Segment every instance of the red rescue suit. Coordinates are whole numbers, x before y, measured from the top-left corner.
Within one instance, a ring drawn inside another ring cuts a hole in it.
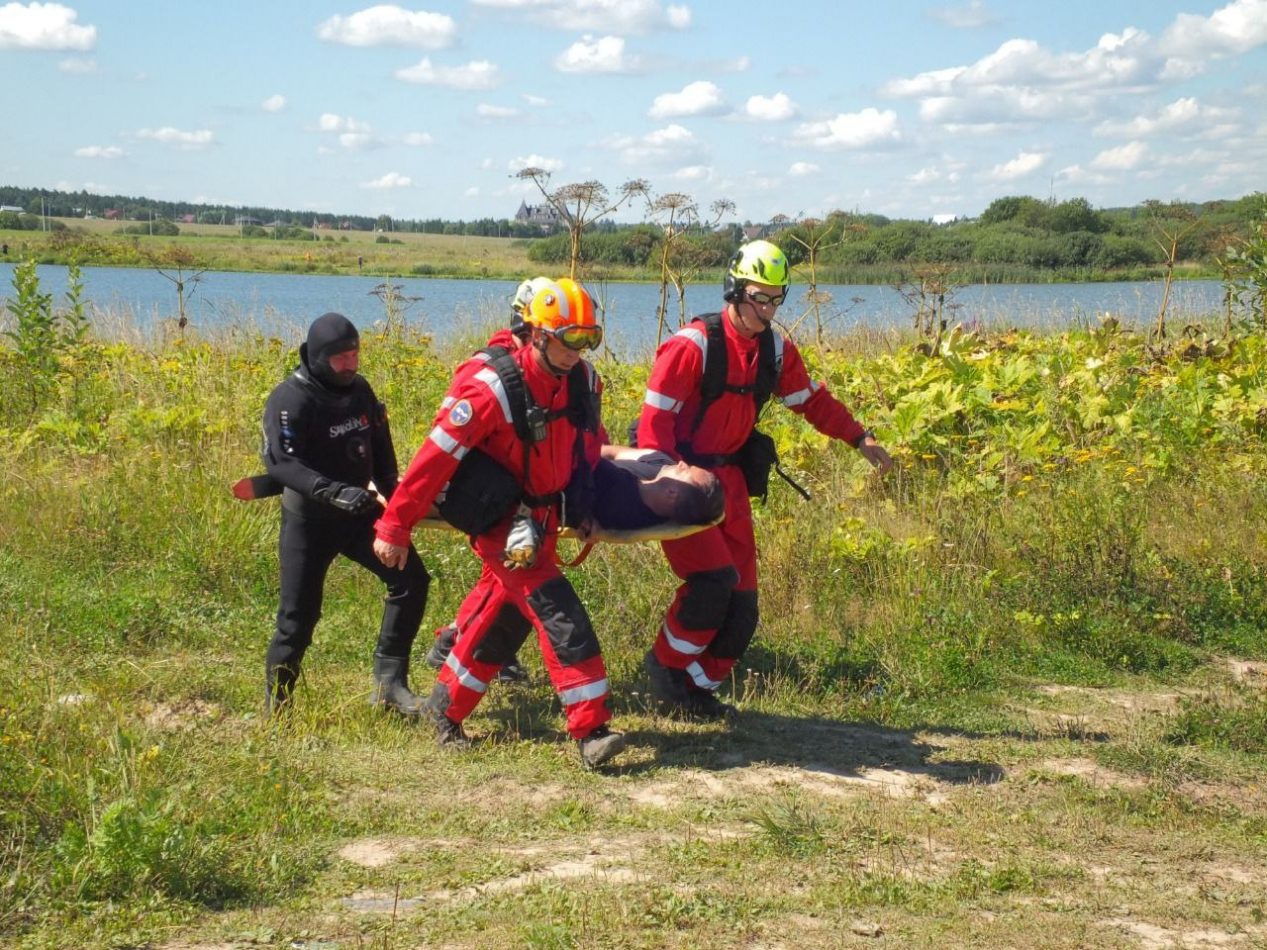
[[[502,564],[510,517],[470,542],[483,563],[481,577],[465,603],[462,632],[438,677],[448,696],[447,718],[459,723],[476,707],[500,667],[514,656],[527,633],[528,624],[513,622],[516,614],[536,628],[546,668],[563,704],[570,736],[580,740],[611,718],[607,677],[598,641],[587,613],[567,579],[559,571],[555,555],[560,509],[556,499],[569,482],[573,468],[577,429],[568,413],[569,387],[567,377],[556,377],[539,365],[535,348],[527,345],[512,354],[534,401],[551,415],[545,440],[531,445],[524,493],[542,501],[533,507],[533,516],[546,533],[534,567],[507,568]],[[468,451],[478,447],[524,482],[524,445],[515,433],[507,394],[497,374],[479,353],[459,367],[429,435],[419,449],[375,529],[378,538],[396,545],[408,544],[411,528],[425,516]],[[587,438],[586,464],[597,464],[597,438]],[[600,388],[597,375],[588,364],[583,364],[594,393]]]
[[[673,572],[682,580],[653,646],[655,656],[664,667],[685,670],[694,689],[716,691],[747,647],[758,624],[756,543],[748,491],[741,470],[731,463],[714,467],[726,497],[724,520],[714,528],[661,544]],[[637,432],[637,445],[681,458],[686,447],[696,456],[729,455],[741,449],[757,422],[753,395],[725,390],[707,409],[696,429],[709,338],[703,320],[696,319],[667,340],[658,350],[649,380]],[[826,435],[852,443],[862,438],[864,429],[822,383],[811,382],[796,345],[774,328],[775,363],[780,372],[772,395]],[[722,322],[727,353],[727,386],[752,387],[758,378],[759,339],[744,339],[724,313]]]

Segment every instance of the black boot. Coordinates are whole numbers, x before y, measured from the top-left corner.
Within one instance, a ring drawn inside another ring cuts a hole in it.
[[[686,710],[689,701],[688,692],[688,678],[685,671],[666,667],[657,659],[653,650],[648,650],[644,657],[644,668],[649,676],[652,694],[659,703],[669,711],[680,712]]]
[[[416,718],[422,715],[422,700],[410,690],[407,684],[409,665],[409,658],[386,656],[376,652],[374,656],[374,676],[375,688],[371,698],[371,704],[393,710],[407,717]]]
[[[722,722],[733,723],[739,714],[735,706],[721,701],[713,691],[697,689],[691,689],[688,694],[688,700],[685,712],[687,717],[704,722]]]
[[[456,625],[451,624],[437,632],[434,643],[428,653],[426,659],[427,664],[434,669],[438,669],[444,665],[455,644],[458,633]]]
[[[495,677],[499,683],[518,684],[527,682],[529,678],[528,672],[521,664],[516,656],[502,666]]]
[[[266,662],[265,710],[268,715],[277,715],[289,708],[293,692],[299,673],[298,669],[282,665],[271,665]]]
[[[450,701],[448,690],[444,685],[437,683],[428,699],[423,705],[423,713],[434,724],[438,745],[449,750],[463,750],[471,747],[471,741],[465,733],[461,723],[448,718],[445,713]]]
[[[624,735],[610,730],[607,725],[602,725],[593,730],[590,734],[578,741],[580,756],[583,766],[588,769],[594,769],[604,764],[617,755],[625,748],[626,742]]]

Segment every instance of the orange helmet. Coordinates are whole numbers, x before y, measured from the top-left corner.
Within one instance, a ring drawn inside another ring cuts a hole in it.
[[[578,283],[568,278],[561,278],[555,281],[542,282],[523,314],[524,322],[557,339],[571,349],[578,350],[597,347],[602,340],[602,328],[597,325],[593,302],[587,291]]]

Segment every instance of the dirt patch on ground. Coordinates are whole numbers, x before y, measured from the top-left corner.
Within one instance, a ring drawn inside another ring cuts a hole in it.
[[[1137,789],[1146,787],[1148,783],[1144,777],[1128,775],[1100,765],[1091,759],[1081,758],[1046,759],[1029,767],[1030,772],[1045,772],[1059,775],[1072,776],[1082,779],[1095,788],[1114,788]]]
[[[1142,921],[1118,918],[1113,918],[1103,921],[1104,926],[1113,928],[1138,940],[1142,950],[1167,950],[1171,948],[1209,948],[1256,946],[1264,931],[1255,928],[1258,933],[1242,932],[1236,933],[1214,930],[1193,930],[1185,931],[1170,929]]]
[[[1256,685],[1267,689],[1267,662],[1259,661],[1248,661],[1231,658],[1225,658],[1224,662],[1233,679],[1238,682]]]
[[[461,888],[433,890],[423,894],[402,894],[366,888],[342,899],[342,904],[349,909],[361,913],[405,914],[428,906],[466,902],[490,895],[521,891],[540,883],[584,878],[609,883],[629,882],[646,874],[632,867],[644,860],[648,849],[677,840],[676,835],[654,833],[618,836],[598,834],[570,842],[546,842],[524,846],[501,847],[480,845],[482,850],[531,864],[542,863],[518,872]],[[401,839],[364,839],[349,843],[337,852],[338,856],[365,867],[379,867],[396,860],[411,850],[469,847],[469,843]],[[709,829],[707,837],[732,837],[740,832]]]
[[[187,731],[202,723],[218,721],[223,715],[223,710],[218,704],[199,699],[193,699],[185,701],[152,703],[145,704],[141,711],[144,723],[154,730],[168,732]]]
[[[669,809],[680,806],[684,801],[707,801],[781,790],[801,790],[831,798],[853,797],[870,794],[899,799],[917,799],[934,804],[945,801],[947,793],[940,783],[925,775],[908,772],[895,768],[862,768],[847,773],[824,765],[803,767],[781,766],[752,766],[718,773],[701,770],[684,770],[668,780],[649,783],[631,790],[629,798],[639,805]]]

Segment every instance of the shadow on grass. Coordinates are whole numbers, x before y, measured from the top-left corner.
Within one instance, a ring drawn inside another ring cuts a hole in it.
[[[946,784],[989,784],[1002,780],[1005,771],[996,763],[942,759],[943,748],[916,738],[917,733],[973,738],[988,737],[939,727],[911,730],[811,716],[797,716],[743,709],[729,726],[680,722],[644,709],[642,715],[620,714],[612,722],[613,727],[625,733],[631,748],[653,748],[654,760],[614,766],[610,771],[631,776],[666,768],[698,769],[719,772],[756,766],[790,767],[845,779],[865,780],[870,772],[885,771]],[[566,742],[569,738],[560,730],[561,712],[556,699],[544,702],[544,689],[513,687],[486,711],[509,733],[525,739]],[[651,720],[652,729],[636,725]]]
[[[940,758],[942,748],[916,739],[916,731],[816,717],[801,717],[743,710],[728,727],[712,725],[688,726],[665,720],[666,730],[629,732],[630,743],[655,747],[655,761],[621,770],[631,774],[651,768],[679,767],[721,771],[757,766],[783,766],[846,779],[865,779],[868,773],[887,772],[949,784],[991,784],[1002,780],[1004,769],[992,762]]]

